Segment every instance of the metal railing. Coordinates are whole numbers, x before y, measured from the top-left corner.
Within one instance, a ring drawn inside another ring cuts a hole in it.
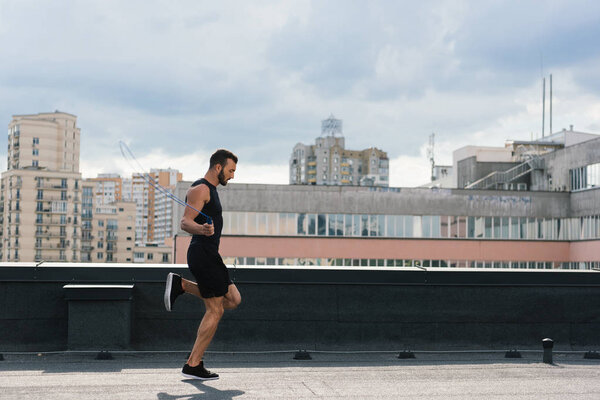
[[[535,156],[505,171],[495,171],[480,179],[466,186],[465,189],[486,189],[507,183],[512,182],[517,179],[536,169],[544,169],[544,161],[542,158]]]

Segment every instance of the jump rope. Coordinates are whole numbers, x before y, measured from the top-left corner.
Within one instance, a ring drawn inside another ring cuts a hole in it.
[[[212,218],[209,216],[173,194],[167,189],[162,186],[152,177],[146,172],[127,145],[123,141],[119,141],[120,149],[124,158],[136,174],[140,176],[149,184],[166,196],[180,205],[190,208],[206,218],[208,224],[212,224]],[[235,281],[236,262],[234,259],[234,276],[233,281]]]
[[[144,172],[144,169],[135,157],[127,145],[123,141],[119,141],[120,149],[123,156],[135,173],[140,176],[149,184],[166,196],[182,206],[190,208],[206,218],[208,224],[212,224],[212,218],[209,216],[173,194],[167,189],[162,186],[152,177],[148,173]]]

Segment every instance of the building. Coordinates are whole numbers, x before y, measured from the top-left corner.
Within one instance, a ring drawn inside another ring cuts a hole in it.
[[[389,161],[386,153],[376,148],[372,148],[358,151],[345,149],[345,139],[342,133],[342,121],[334,118],[332,114],[328,119],[322,121],[321,136],[317,138],[314,145],[306,145],[299,143],[294,146],[290,161],[290,184],[333,185],[389,186]]]
[[[108,187],[115,187],[115,197],[117,193],[117,188],[121,186],[122,200],[136,203],[135,239],[137,246],[143,246],[147,244],[164,244],[166,240],[173,237],[172,218],[173,201],[163,192],[172,193],[177,182],[182,181],[182,175],[177,169],[168,169],[153,169],[145,176],[135,173],[129,178],[122,179],[117,176],[112,176],[113,183]],[[151,179],[160,186],[163,190],[157,189],[149,183],[147,179]],[[104,177],[103,188],[107,187]],[[112,195],[111,190],[105,193]]]
[[[506,142],[505,147],[487,147],[467,146],[456,150],[453,154],[454,187],[472,189],[567,191],[577,190],[581,187],[598,184],[588,180],[588,176],[593,180],[593,167],[590,167],[590,175],[583,171],[579,173],[577,168],[586,168],[600,161],[592,149],[598,150],[600,136],[596,134],[574,131],[572,124],[569,130],[565,129],[537,140],[526,141],[510,140]]]
[[[492,189],[466,189],[304,186],[230,184],[219,189],[225,222],[220,252],[228,264],[248,265],[397,266],[562,269],[588,269],[600,267],[600,137],[587,136],[587,140],[559,147],[540,155],[535,168],[522,175],[528,190]],[[511,152],[484,149],[466,158],[501,165],[505,162],[520,163],[510,160]],[[189,235],[179,229],[175,244],[175,263],[184,263]],[[175,195],[184,196],[191,182],[180,182]],[[180,206],[173,222],[178,222],[183,212]],[[459,161],[458,170],[464,169]]]
[[[80,135],[80,130],[77,126],[77,117],[67,113],[57,111],[53,113],[44,113],[24,115],[14,115],[8,127],[9,136],[8,148],[7,171],[29,167],[39,167],[49,171],[55,171],[79,173]]]
[[[133,256],[135,241],[134,235],[135,209],[135,204],[131,202],[113,202],[112,204],[96,206],[92,223],[91,238],[93,245],[93,249],[90,261],[98,263],[107,262],[122,263],[133,262]]]
[[[173,238],[168,238],[163,245],[153,244],[147,244],[143,246],[134,246],[134,255],[133,262],[136,263],[152,264],[165,263],[173,263]]]
[[[0,189],[0,222],[2,226],[0,233],[0,261],[79,261],[81,240],[81,175],[79,171],[79,144],[80,130],[77,126],[77,117],[69,113],[57,112],[14,116],[8,126],[8,148],[7,171],[2,173]]]
[[[165,244],[173,238],[174,233],[172,221],[173,207],[177,206],[169,196],[162,191],[173,194],[176,184],[182,180],[182,175],[177,169],[151,169],[149,176],[164,190],[157,190],[155,187],[150,187],[151,201],[149,201],[148,243]]]
[[[88,179],[95,184],[95,191],[96,205],[106,205],[118,201],[135,202],[135,239],[137,245],[142,246],[149,243],[164,244],[166,240],[172,238],[173,234],[172,223],[172,212],[173,202],[163,191],[157,189],[146,180],[151,178],[168,193],[172,193],[177,182],[182,180],[182,175],[177,169],[151,169],[146,177],[139,174],[133,174],[131,178],[123,178],[117,174],[99,174],[97,178]]]
[[[94,238],[92,234],[93,225],[94,197],[95,183],[85,179],[82,183],[81,224],[81,253],[80,260],[83,262],[92,262],[93,242]]]
[[[97,178],[89,178],[87,181],[95,184],[94,193],[97,206],[104,205],[123,200],[123,179],[117,174],[98,174]]]

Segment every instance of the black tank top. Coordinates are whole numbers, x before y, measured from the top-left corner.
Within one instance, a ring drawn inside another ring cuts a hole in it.
[[[218,249],[223,225],[222,208],[217,191],[216,187],[203,178],[194,182],[191,186],[191,188],[200,184],[204,184],[210,189],[210,199],[200,211],[205,214],[211,217],[214,225],[214,234],[211,236],[193,234],[191,244],[200,244],[209,246]],[[194,220],[197,224],[203,224],[207,222],[206,217],[199,213]],[[186,197],[186,203],[187,201],[187,195]]]

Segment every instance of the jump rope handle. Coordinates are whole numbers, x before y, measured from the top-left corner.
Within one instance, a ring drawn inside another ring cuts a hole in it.
[[[210,225],[214,224],[213,223],[212,218],[208,216],[206,216],[207,221],[206,222]]]

